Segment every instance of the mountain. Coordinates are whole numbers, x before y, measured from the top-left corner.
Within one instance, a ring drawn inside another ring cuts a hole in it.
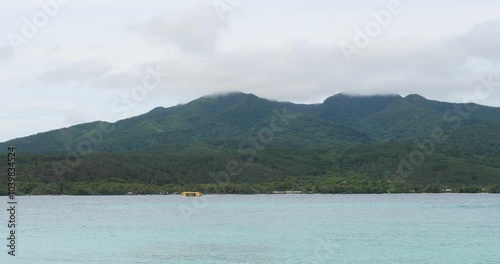
[[[20,151],[30,153],[63,153],[80,145],[82,149],[86,142],[99,141],[98,144],[92,144],[92,150],[100,152],[119,152],[142,151],[161,148],[169,149],[181,146],[188,147],[197,144],[211,146],[218,149],[222,145],[229,143],[228,147],[233,148],[238,147],[238,142],[262,129],[270,129],[273,119],[281,132],[280,137],[273,140],[273,144],[282,144],[298,146],[315,146],[346,145],[358,143],[366,143],[372,141],[371,137],[346,125],[340,123],[322,119],[310,114],[289,111],[286,104],[262,99],[250,94],[235,93],[222,96],[202,97],[187,104],[166,108],[158,107],[145,114],[113,123],[95,122],[47,132],[23,138],[13,140],[0,144],[1,149],[8,145],[15,145]]]
[[[8,146],[13,145],[24,159],[19,160],[20,181],[29,182],[24,193],[58,193],[60,188],[52,184],[63,180],[72,186],[69,193],[123,193],[128,184],[147,184],[144,190],[159,190],[160,186],[168,185],[169,191],[191,184],[207,184],[204,188],[213,188],[218,181],[209,175],[221,171],[231,175],[231,185],[224,185],[224,192],[267,192],[274,188],[282,189],[299,188],[324,192],[353,192],[420,191],[435,191],[450,185],[465,191],[486,189],[493,191],[500,182],[500,108],[433,101],[418,95],[401,96],[397,95],[359,96],[338,94],[328,98],[322,103],[307,105],[267,100],[251,94],[232,93],[224,95],[202,97],[186,104],[166,108],[158,107],[145,114],[111,123],[98,121],[37,134],[0,143],[0,151],[4,154]],[[228,163],[238,167],[238,173],[227,173]],[[107,190],[95,191],[96,181]],[[4,178],[5,166],[0,164],[0,177]],[[67,167],[64,173],[56,172],[60,166]],[[397,181],[404,185],[394,185]]]
[[[1,151],[5,152],[5,145],[15,145],[24,152],[35,153],[62,153],[93,136],[99,141],[91,150],[102,152],[124,152],[144,150],[162,147],[188,146],[195,142],[212,146],[219,146],[222,141],[240,141],[252,132],[269,126],[275,114],[284,111],[297,117],[291,120],[289,126],[274,143],[319,146],[347,145],[370,142],[375,140],[391,142],[428,138],[434,129],[441,128],[447,131],[451,130],[465,122],[475,120],[493,124],[500,119],[500,108],[496,108],[477,105],[456,104],[432,101],[417,95],[410,95],[404,98],[398,95],[368,96],[355,96],[340,94],[327,98],[322,104],[304,105],[266,100],[251,94],[233,93],[220,96],[206,96],[185,104],[167,108],[158,107],[148,113],[111,124],[104,122],[94,122],[56,130],[0,143]],[[479,126],[479,123],[468,122],[466,127]],[[486,128],[483,122],[480,129]],[[106,132],[112,127],[112,132]]]
[[[402,100],[402,98],[398,95],[376,96],[355,96],[343,94],[338,94],[326,99],[320,107],[320,112],[319,116],[328,120],[351,125],[357,125],[362,120],[375,113],[382,111],[389,106]]]

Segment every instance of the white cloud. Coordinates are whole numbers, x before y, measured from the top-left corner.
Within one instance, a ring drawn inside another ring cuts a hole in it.
[[[54,84],[75,81],[80,81],[98,78],[102,76],[111,70],[111,65],[103,61],[94,59],[85,59],[80,61],[74,62],[68,65],[63,65],[45,72],[40,78],[43,81],[49,84]]]
[[[485,22],[474,27],[466,33],[453,39],[450,41],[454,48],[458,49],[468,55],[490,60],[500,61],[500,19]]]
[[[379,10],[387,4],[386,0],[342,2],[317,0],[306,2],[293,0],[259,1],[246,1],[225,20],[220,20],[211,1],[153,1],[82,1],[78,0],[67,7],[38,37],[14,56],[7,42],[0,45],[0,79],[3,91],[13,91],[6,106],[10,108],[8,116],[1,117],[13,130],[0,132],[0,141],[73,124],[85,120],[117,120],[110,107],[114,100],[129,93],[141,81],[145,67],[163,61],[178,61],[168,67],[164,76],[165,81],[134,109],[129,115],[141,114],[157,106],[167,106],[188,101],[207,94],[230,91],[241,91],[272,99],[299,102],[320,102],[328,96],[341,92],[362,94],[397,93],[404,95],[414,93],[436,100],[461,102],[466,96],[473,95],[480,75],[492,74],[499,80],[500,53],[498,49],[500,38],[499,1],[491,1],[413,1],[398,18],[348,65],[339,48],[339,44],[352,38],[355,27],[362,26],[371,18],[370,12]],[[0,20],[4,26],[0,31],[1,36],[19,29],[20,18],[33,13],[33,9],[25,10],[25,5],[17,3],[6,6],[5,15]],[[500,106],[500,90],[482,104]],[[45,110],[30,108],[42,104]],[[36,1],[29,5],[36,8]],[[42,119],[44,126],[37,125]]]
[[[200,2],[194,6],[186,10],[179,14],[175,14],[167,12],[161,15],[152,18],[146,22],[128,26],[130,30],[138,33],[145,37],[154,38],[162,44],[172,45],[184,52],[206,55],[212,53],[215,48],[217,39],[222,32],[221,31],[226,25],[218,16],[212,4]]]

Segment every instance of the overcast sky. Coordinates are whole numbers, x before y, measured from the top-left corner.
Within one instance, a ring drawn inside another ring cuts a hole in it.
[[[39,1],[20,0],[2,2],[0,11],[0,78],[2,103],[0,141],[97,120],[113,121],[144,113],[158,106],[166,107],[190,101],[204,95],[230,91],[253,93],[264,98],[304,103],[320,103],[327,97],[340,92],[359,94],[418,94],[431,99],[452,102],[472,100],[482,104],[500,107],[500,87],[489,94],[475,92],[482,79],[500,83],[500,1],[494,0],[399,0],[359,0],[345,1],[323,0],[197,0],[140,0],[43,0]]]

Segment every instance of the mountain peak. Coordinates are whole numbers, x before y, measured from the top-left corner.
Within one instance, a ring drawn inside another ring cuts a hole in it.
[[[387,97],[397,97],[402,98],[400,95],[396,94],[390,94],[392,93],[384,94],[379,94],[367,95],[351,93],[341,92],[342,93],[338,93],[330,97],[331,98],[368,98]]]
[[[362,119],[376,112],[381,111],[390,105],[402,99],[402,97],[398,95],[375,95],[371,96],[355,95],[340,93],[326,99],[321,107],[321,112],[320,116],[329,120],[335,120],[340,121],[346,124],[353,125]]]
[[[236,98],[250,97],[255,98],[259,98],[255,95],[250,93],[246,93],[238,91],[232,91],[228,92],[219,92],[200,97],[203,98],[215,98],[213,99],[229,97]]]
[[[410,94],[405,97],[404,98],[408,100],[415,101],[423,100],[427,100],[426,98],[417,94]]]

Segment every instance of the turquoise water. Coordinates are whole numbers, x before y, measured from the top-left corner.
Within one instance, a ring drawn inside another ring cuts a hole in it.
[[[98,196],[78,197],[66,196],[18,197],[18,248],[16,257],[7,256],[6,215],[2,209],[0,231],[3,243],[0,253],[0,263],[175,263],[218,263],[392,263],[396,264],[413,263],[479,263],[483,264],[500,263],[500,195],[440,194],[412,195],[218,195],[189,198],[177,196]]]

